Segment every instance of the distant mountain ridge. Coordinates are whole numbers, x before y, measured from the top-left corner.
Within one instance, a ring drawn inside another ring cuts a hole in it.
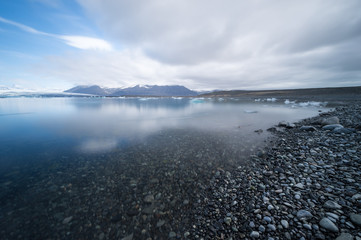
[[[133,87],[123,88],[103,88],[97,85],[93,85],[91,86],[77,86],[73,88],[69,89],[63,92],[71,93],[75,93],[88,94],[102,96],[195,96],[199,94],[198,92],[189,89],[183,86],[177,85],[169,85],[164,86],[152,85],[137,85]]]

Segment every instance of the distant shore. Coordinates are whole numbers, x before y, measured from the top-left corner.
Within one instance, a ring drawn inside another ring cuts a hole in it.
[[[271,97],[284,99],[285,98],[304,99],[313,100],[315,99],[323,101],[338,100],[350,100],[361,99],[361,89],[360,85],[355,87],[349,87],[327,88],[321,88],[299,89],[277,90],[246,91],[242,90],[220,91],[200,95],[197,97],[227,97],[250,98],[260,98]]]
[[[361,105],[361,101],[347,101],[333,111],[321,114],[313,118],[302,120],[291,127],[285,128],[281,131],[274,131],[275,139],[268,148],[251,158],[248,166],[243,166],[229,171],[219,170],[212,178],[207,189],[196,204],[194,214],[196,218],[192,235],[202,239],[337,239],[360,239],[361,215]]]

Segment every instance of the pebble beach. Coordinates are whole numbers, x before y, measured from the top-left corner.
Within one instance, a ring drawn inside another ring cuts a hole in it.
[[[275,138],[266,149],[252,156],[247,167],[243,166],[229,171],[219,170],[213,177],[207,189],[197,203],[196,220],[192,230],[192,236],[196,239],[312,239],[361,239],[361,108],[359,102],[349,102],[316,117],[303,120],[295,124],[281,123],[277,126],[268,130],[273,132]]]

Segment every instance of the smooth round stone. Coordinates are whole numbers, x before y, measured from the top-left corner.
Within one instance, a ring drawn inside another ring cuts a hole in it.
[[[227,225],[231,225],[230,224],[232,220],[230,217],[226,217],[225,216],[224,221]]]
[[[64,224],[68,224],[73,218],[73,216],[71,216],[66,218],[65,218],[62,223]]]
[[[321,227],[325,228],[327,230],[334,232],[338,232],[339,230],[337,226],[329,219],[328,218],[324,218],[319,222],[321,223],[319,223]]]
[[[325,208],[334,209],[341,209],[342,207],[342,206],[335,202],[330,200],[329,200],[325,202],[324,206]]]
[[[165,220],[159,220],[156,225],[158,227],[160,227],[164,225],[165,224]]]
[[[274,208],[272,205],[268,205],[267,209],[270,211],[274,209]]]
[[[303,224],[303,227],[309,230],[312,230],[312,228],[310,224]]]
[[[264,221],[270,223],[272,220],[270,217],[266,216],[263,218]]]
[[[304,219],[302,218],[308,219],[313,217],[313,216],[309,211],[305,210],[299,210],[297,213],[297,218],[300,219]]]
[[[350,214],[350,218],[352,222],[353,223],[359,226],[361,226],[361,215],[359,214]]]
[[[175,238],[176,237],[176,233],[174,232],[170,232],[169,234],[169,238]]]
[[[291,240],[291,238],[292,238],[290,233],[288,232],[287,232],[284,234],[286,239]]]
[[[272,224],[268,224],[267,227],[270,231],[276,231],[276,227]]]
[[[317,224],[312,224],[312,228],[317,231],[319,230],[319,228]]]
[[[336,214],[330,212],[326,212],[326,214],[327,216],[337,220],[339,219],[339,216]]]
[[[265,228],[263,225],[260,225],[258,230],[261,232],[265,232],[266,229]]]
[[[354,239],[353,235],[352,235],[348,233],[341,233],[341,235],[340,235],[335,239],[338,240],[352,240]]]
[[[301,198],[300,195],[296,194],[295,197],[295,199],[299,200]]]
[[[252,231],[250,235],[251,238],[259,238],[260,235],[259,232],[255,231]]]
[[[249,224],[250,227],[253,228],[255,227],[255,224],[252,220]]]
[[[361,194],[356,194],[352,196],[352,200],[354,201],[359,200],[361,199]]]
[[[287,220],[281,220],[281,223],[284,228],[288,228],[289,226],[289,224]]]

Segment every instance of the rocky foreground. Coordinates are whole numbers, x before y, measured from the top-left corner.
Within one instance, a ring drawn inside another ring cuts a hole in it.
[[[219,168],[205,192],[200,194],[199,199],[195,204],[195,216],[196,220],[190,232],[190,237],[197,239],[334,239],[361,239],[361,103],[353,102],[326,113],[321,113],[318,117],[307,119],[295,124],[280,123],[280,127],[268,129],[274,132],[276,138],[269,148],[253,157],[248,166],[228,171]]]

